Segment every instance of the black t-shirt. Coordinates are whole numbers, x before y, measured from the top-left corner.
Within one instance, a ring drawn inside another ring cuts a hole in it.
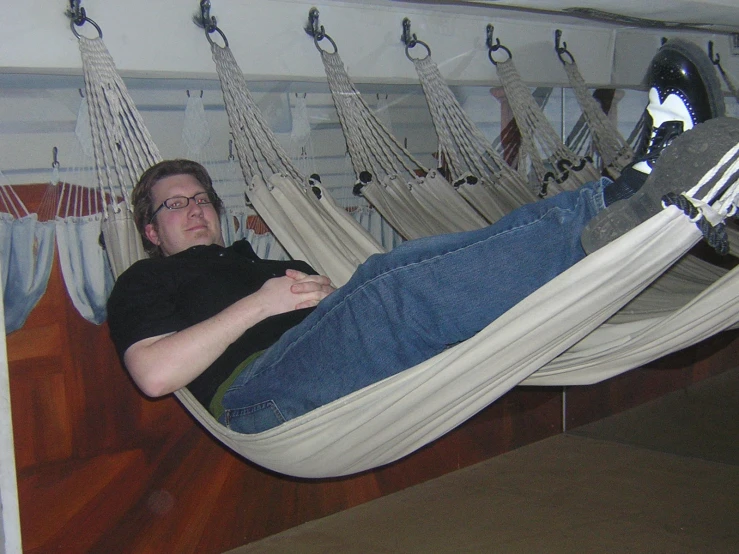
[[[301,261],[277,261],[260,259],[246,240],[241,240],[226,248],[215,245],[194,247],[169,257],[144,259],[135,263],[117,279],[107,305],[108,320],[111,336],[121,360],[127,348],[142,339],[182,330],[213,316],[240,299],[255,292],[269,279],[284,275],[286,269],[290,268],[311,274],[317,273],[306,263]],[[313,309],[305,309],[272,316],[251,327],[238,339],[204,372],[187,387],[206,408],[219,386],[239,364],[251,355],[269,347],[286,331],[303,320]]]

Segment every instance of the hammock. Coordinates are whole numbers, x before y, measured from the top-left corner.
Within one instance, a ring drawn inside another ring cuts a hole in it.
[[[183,389],[177,396],[207,429],[221,441],[254,462],[281,473],[310,478],[347,475],[387,464],[417,450],[465,421],[517,385],[572,385],[598,382],[695,343],[739,321],[739,270],[734,270],[686,306],[667,315],[631,325],[601,324],[672,264],[702,237],[699,231],[681,211],[672,206],[629,233],[585,259],[531,295],[471,339],[419,365],[402,372],[258,435],[241,435],[223,427]]]
[[[518,207],[536,200],[526,183],[506,162],[469,118],[444,80],[437,66],[431,58],[430,47],[416,38],[415,34],[406,40],[406,55],[414,64],[424,91],[439,141],[439,158],[459,193],[491,223]],[[427,54],[422,57],[412,57],[409,50],[420,44],[427,49]],[[409,19],[404,19],[404,37],[409,36]]]
[[[54,228],[53,221],[49,221],[49,210],[54,200],[53,188],[50,184],[43,198],[38,214],[29,213],[20,198],[10,184],[0,185],[0,253],[2,257],[0,261],[4,308],[5,330],[6,334],[19,329],[23,326],[28,316],[45,292],[51,270],[53,260]]]
[[[500,44],[500,38],[493,44],[492,37],[493,29],[489,24],[488,35],[489,59],[495,66],[521,134],[521,152],[519,158],[519,171],[526,167],[526,158],[530,161],[537,182],[541,187],[540,195],[552,194],[566,190],[574,190],[584,183],[598,179],[600,175],[588,159],[577,156],[564,144],[545,116],[521,78],[514,64],[510,50]],[[500,48],[508,55],[504,61],[496,61],[494,55]]]
[[[108,200],[102,221],[102,231],[111,267],[116,278],[134,262],[146,256],[133,220],[130,194],[139,176],[147,169],[162,159],[114,64],[113,60],[102,41],[102,32],[97,38],[89,39],[75,33],[78,39],[89,109],[95,167],[101,197]]]
[[[251,96],[243,76],[227,44],[223,48],[211,40],[211,51],[221,83],[224,99],[237,153],[248,188],[247,194],[254,207],[292,258],[305,260],[318,271],[330,277],[334,284],[339,286],[348,280],[357,264],[371,254],[382,252],[382,247],[344,210],[337,205],[315,180],[310,181],[300,174],[270,129]]]
[[[63,279],[69,296],[78,313],[87,320],[97,325],[106,319],[106,302],[114,283],[114,278],[101,237],[101,227],[107,202],[102,199],[92,170],[94,151],[88,102],[80,90],[82,96],[78,110],[75,132],[76,140],[71,143],[71,163],[62,169],[59,163],[55,161],[52,182],[56,184],[57,200],[55,214],[57,252]]]
[[[55,221],[58,253],[62,274],[70,299],[80,315],[94,324],[101,324],[106,318],[106,302],[115,281],[106,255],[100,242],[101,225],[103,220],[104,203],[97,190],[59,182],[59,199]]]
[[[616,374],[686,346],[735,323],[739,318],[739,280],[734,270],[706,290],[694,303],[663,317],[640,322],[633,339],[634,327],[603,323],[700,240],[701,232],[677,207],[671,206],[624,236],[581,261],[511,309],[476,336],[430,360],[263,433],[243,436],[222,427],[184,388],[176,393],[183,403],[214,436],[249,459],[278,472],[305,477],[321,477],[346,475],[386,464],[412,452],[455,427],[519,383],[528,384],[544,379],[548,384],[586,382],[601,378],[586,367],[600,356],[607,356],[611,365],[598,363],[605,373]],[[700,203],[701,209],[715,222],[732,212],[738,185],[734,184],[712,208]],[[304,189],[288,185],[284,194],[302,197]],[[576,363],[558,365],[558,361],[568,355],[577,357]],[[701,199],[709,203],[717,193],[713,189]],[[652,336],[647,348],[641,342],[642,336]],[[311,203],[305,208],[319,211],[319,204]],[[617,349],[619,354],[614,361],[608,354]],[[257,132],[270,136],[269,129],[262,128]],[[605,350],[597,348],[599,342],[608,343]],[[700,185],[686,195],[696,196]],[[213,48],[215,57],[225,49]],[[589,340],[600,332],[602,340]],[[254,175],[254,181],[265,182]]]
[[[486,224],[486,220],[460,196],[439,172],[427,169],[396,139],[370,109],[352,82],[340,57],[335,42],[321,30],[320,36],[314,35],[314,41],[323,62],[329,86],[347,143],[347,147],[357,179],[356,189],[373,205],[399,234],[407,239],[479,228]],[[333,51],[324,50],[319,44],[324,38],[332,44]]]
[[[560,43],[561,31],[557,30],[555,36],[555,50],[567,74],[568,79],[590,130],[595,149],[600,156],[607,174],[615,179],[633,159],[634,153],[629,144],[621,135],[616,127],[604,112],[602,108],[589,92],[573,56],[568,50],[565,42]]]

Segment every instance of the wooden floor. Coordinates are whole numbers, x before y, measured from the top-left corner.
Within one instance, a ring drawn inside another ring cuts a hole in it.
[[[297,527],[228,552],[232,554],[387,554],[529,553],[734,554],[739,551],[739,407],[739,369],[734,369],[631,409],[441,477],[351,509]]]
[[[47,291],[22,329],[7,336],[23,547],[26,553],[160,553],[164,552],[217,554],[318,518],[350,508],[556,434],[562,430],[562,393],[558,388],[516,388],[462,426],[422,450],[391,465],[351,477],[313,481],[290,478],[264,471],[226,450],[199,427],[172,397],[150,402],[138,392],[119,363],[107,335],[107,325],[95,326],[80,317],[68,298],[56,261]],[[739,344],[739,335],[731,331],[644,368],[595,386],[570,388],[567,392],[567,426],[572,428],[641,403],[734,366]],[[31,211],[33,198],[24,198]],[[34,191],[33,187],[23,187],[26,195]]]

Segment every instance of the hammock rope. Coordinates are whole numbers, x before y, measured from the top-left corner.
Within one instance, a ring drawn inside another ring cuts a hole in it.
[[[565,145],[556,132],[533,97],[529,89],[523,82],[510,54],[504,61],[496,62],[492,55],[494,46],[490,49],[490,60],[494,64],[521,133],[521,152],[518,164],[525,164],[528,158],[540,187],[540,197],[566,190],[574,190],[584,183],[598,179],[600,175],[587,158],[578,156]]]
[[[560,43],[561,31],[557,30],[555,36],[555,50],[564,68],[583,115],[591,132],[591,136],[595,149],[600,156],[606,172],[613,178],[617,178],[626,166],[633,160],[634,152],[629,144],[620,133],[613,122],[607,115],[589,91],[573,56],[568,50],[565,42]]]
[[[146,127],[101,37],[91,39],[78,35],[78,43],[81,55],[86,94],[89,112],[95,169],[101,197],[109,200],[102,222],[102,230],[111,267],[116,278],[135,261],[147,257],[132,218],[132,207],[130,203],[130,194],[136,181],[145,170],[162,160],[160,153]]]
[[[391,133],[371,110],[351,80],[338,53],[337,47],[332,52],[320,47],[319,41],[315,40],[316,48],[320,53],[329,85],[355,173],[358,179],[356,190],[361,192],[399,234],[408,239],[444,233],[470,230],[484,226],[487,222],[470,204],[461,197],[439,172],[424,167]]]
[[[249,91],[243,75],[229,47],[211,42],[211,51],[223,92],[223,96],[238,158],[248,186],[248,195],[258,214],[263,218],[278,240],[292,257],[308,261],[317,271],[329,276],[337,287],[348,280],[357,264],[373,253],[383,252],[383,248],[343,209],[336,204],[318,182],[308,179],[300,173],[271,130]]]
[[[412,58],[429,106],[432,119],[439,141],[440,159],[448,166],[451,180],[461,195],[491,223],[518,207],[537,200],[517,173],[511,168],[466,114],[443,78],[430,53],[425,58]]]

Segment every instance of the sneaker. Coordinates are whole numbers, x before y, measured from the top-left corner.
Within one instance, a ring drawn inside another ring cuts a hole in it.
[[[661,208],[661,196],[669,192],[674,192],[682,183],[677,183],[657,196],[655,203],[653,197],[637,194],[648,183],[648,177],[666,148],[685,132],[706,121],[723,116],[725,109],[721,87],[714,67],[706,53],[693,43],[679,39],[673,39],[664,44],[651,62],[647,77],[650,84],[649,101],[646,111],[651,121],[651,133],[647,153],[639,160],[624,170],[620,178],[606,188],[604,195],[607,208],[590,221],[581,235],[582,245],[587,254],[597,250],[658,212]],[[679,192],[691,188],[687,186]]]
[[[707,120],[725,115],[725,107],[720,83],[714,66],[707,54],[692,42],[680,39],[673,39],[666,42],[659,50],[651,62],[647,75],[647,81],[650,86],[648,104],[646,110],[650,120],[651,135],[646,155],[632,167],[645,174],[649,174],[661,152],[680,134]]]
[[[616,203],[599,213],[586,227],[581,236],[581,243],[588,254],[609,243],[653,216],[663,209],[662,198],[669,193],[682,193],[692,188],[708,173],[715,168],[728,152],[739,145],[739,119],[730,117],[719,117],[697,125],[693,129],[678,136],[659,158],[642,188],[630,198]],[[713,184],[709,182],[705,187],[709,187]],[[697,197],[703,196],[700,192]]]

